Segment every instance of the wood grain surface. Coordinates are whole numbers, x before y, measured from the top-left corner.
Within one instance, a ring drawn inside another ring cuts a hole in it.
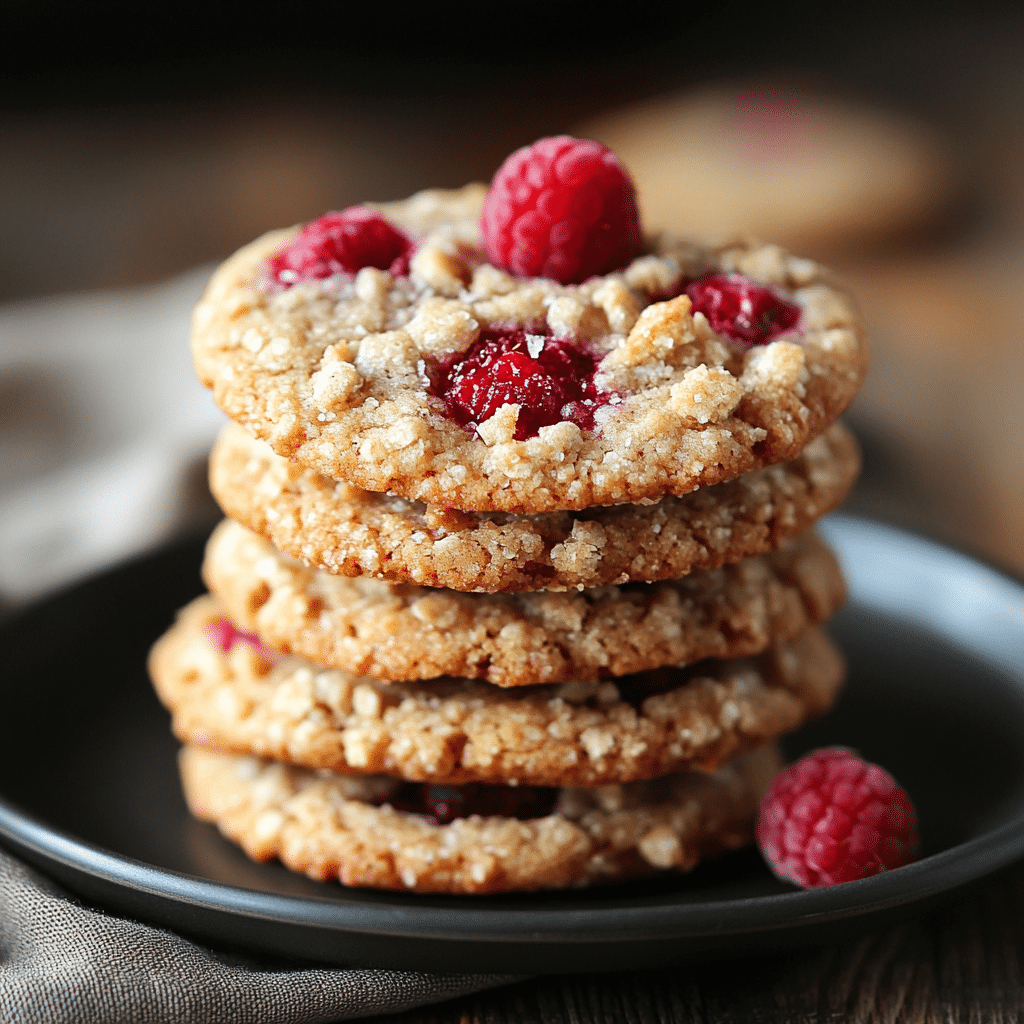
[[[774,956],[741,959],[662,970],[544,977],[399,1015],[373,1019],[380,1024],[656,1024],[830,1024],[952,1024],[956,1022],[1007,1024],[1024,1019],[1024,863],[1017,863],[917,916],[836,944],[803,949]]]

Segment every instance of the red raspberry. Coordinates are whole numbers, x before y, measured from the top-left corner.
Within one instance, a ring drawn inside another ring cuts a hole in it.
[[[489,419],[506,403],[521,406],[514,436],[520,440],[536,435],[541,427],[568,420],[585,429],[593,429],[595,408],[606,403],[611,395],[598,392],[594,380],[596,360],[567,340],[551,338],[546,331],[486,329],[468,351],[439,368],[433,390],[445,403],[449,415],[462,425],[478,425]]]
[[[746,347],[765,344],[796,327],[800,318],[800,308],[766,287],[735,273],[719,273],[706,276],[690,283],[685,290],[693,305],[693,311],[703,313],[715,331]]]
[[[917,858],[919,843],[916,813],[908,796],[884,769],[866,762],[845,748],[828,748],[812,752],[779,773],[763,799],[756,835],[763,855],[777,876],[805,888],[816,888],[868,877],[909,863]]]
[[[560,136],[543,139],[512,154],[496,173],[485,201],[480,221],[485,253],[492,264],[517,275],[547,277],[563,283],[578,283],[591,276],[621,268],[639,252],[641,237],[635,189],[626,167],[608,148],[596,142]]]
[[[241,630],[231,621],[224,619],[212,623],[208,628],[208,635],[213,643],[225,654],[229,653],[236,643],[246,643],[260,653],[263,657],[272,662],[282,658],[281,653],[265,644],[257,635]]]
[[[396,276],[406,274],[413,245],[411,240],[381,216],[364,206],[353,206],[339,212],[330,212],[307,224],[288,246],[270,260],[269,267],[273,280],[287,287],[299,282],[323,279],[339,273],[355,273],[367,266],[389,271]]]
[[[405,782],[388,801],[395,809],[428,817],[438,824],[447,824],[454,820],[471,816],[516,818],[521,820],[544,817],[553,812],[559,791],[554,788],[531,786],[513,786],[473,783],[459,785],[429,784]]]

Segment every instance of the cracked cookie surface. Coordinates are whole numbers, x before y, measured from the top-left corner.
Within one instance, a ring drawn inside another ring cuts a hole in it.
[[[515,783],[538,786],[595,786],[634,781],[687,770],[712,771],[740,751],[779,737],[832,706],[844,678],[841,655],[820,629],[813,628],[755,658],[700,662],[694,666],[611,680],[501,689],[484,682],[461,679],[390,683],[323,668],[295,656],[276,658],[248,642],[235,643],[225,652],[209,633],[226,615],[218,600],[206,595],[189,604],[153,649],[149,670],[158,695],[172,713],[174,733],[184,742],[350,774],[384,774],[408,780],[444,783]]]
[[[215,529],[207,545],[203,574],[207,587],[222,600],[231,619],[280,650],[302,655],[321,665],[390,680],[408,680],[450,676],[485,679],[502,687],[622,675],[714,657],[734,657],[757,653],[829,617],[845,599],[845,587],[835,555],[812,533],[803,533],[774,552],[671,581],[590,588],[582,591],[469,594],[361,578],[345,578],[302,565],[237,523],[227,519]]]
[[[279,859],[290,869],[320,880],[337,880],[346,885],[422,892],[487,893],[569,887],[613,882],[669,870],[690,871],[702,858],[750,844],[759,801],[781,764],[777,749],[771,745],[741,756],[712,775],[689,773],[651,781],[592,789],[562,788],[553,814],[528,820],[472,816],[439,825],[424,817],[393,809],[386,801],[390,780],[316,773],[270,761],[185,746],[178,762],[188,806],[195,817],[211,822],[255,860]]]
[[[237,253],[216,272],[194,316],[192,347],[197,374],[227,414],[282,455],[333,478],[376,492],[390,491],[440,507],[525,514],[659,500],[794,458],[846,408],[859,387],[867,367],[867,341],[851,301],[816,265],[759,242],[740,242],[712,248],[663,236],[648,240],[648,251],[620,271],[574,285],[513,277],[483,262],[477,228],[482,186],[451,192],[431,191],[375,208],[415,238],[418,247],[406,278],[373,268],[284,289],[267,283],[266,262],[294,236],[295,229],[268,234]],[[491,328],[531,330],[570,340],[599,361],[595,383],[610,400],[595,411],[593,431],[562,420],[521,441],[515,437],[519,405],[505,404],[474,431],[451,419],[433,388],[439,369]],[[680,291],[687,281],[718,271],[739,274],[786,293],[800,309],[799,331],[747,350],[716,333]]]
[[[858,449],[852,435],[838,422],[813,442],[795,460],[652,505],[615,505],[581,511],[519,516],[507,513],[459,513],[334,481],[283,458],[235,424],[227,424],[210,458],[210,486],[224,513],[268,539],[281,551],[328,572],[468,591],[494,592],[589,587],[612,583],[670,579],[772,550],[842,502],[859,471]]]

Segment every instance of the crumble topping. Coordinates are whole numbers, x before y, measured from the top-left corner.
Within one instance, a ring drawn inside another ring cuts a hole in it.
[[[197,371],[225,412],[283,455],[336,479],[450,508],[528,513],[658,499],[795,457],[851,400],[866,370],[866,341],[851,302],[814,264],[749,240],[711,247],[661,234],[647,241],[648,252],[617,272],[569,286],[544,279],[518,279],[483,262],[476,225],[483,185],[451,192],[432,191],[375,208],[419,240],[407,278],[373,268],[282,289],[261,285],[262,267],[295,233],[275,231],[240,251],[218,270],[196,312],[192,342]],[[592,432],[565,421],[541,428],[535,437],[516,439],[517,406],[505,405],[477,432],[453,421],[431,391],[432,374],[441,363],[467,350],[485,329],[539,329],[576,342],[601,360],[594,380],[619,398],[596,410]],[[740,274],[785,292],[800,309],[800,332],[746,350],[717,334],[684,294],[662,299],[711,271]]]

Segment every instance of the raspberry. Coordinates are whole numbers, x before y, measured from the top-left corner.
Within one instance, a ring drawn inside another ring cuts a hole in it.
[[[762,285],[757,284],[738,274],[722,273],[704,277],[690,283],[685,290],[693,305],[693,311],[703,313],[715,331],[746,347],[765,344],[796,327],[800,318],[800,308]]]
[[[548,277],[566,285],[625,266],[639,251],[641,238],[635,189],[626,167],[609,149],[596,142],[560,136],[543,139],[512,154],[496,173],[484,204],[480,223],[485,253],[492,264],[517,275]]]
[[[339,212],[330,212],[307,224],[290,244],[270,260],[269,269],[273,280],[287,287],[296,283],[327,278],[339,273],[355,273],[366,266],[390,271],[395,276],[406,274],[413,245],[410,239],[382,217],[366,207],[353,206]]]
[[[767,862],[777,876],[805,888],[816,888],[864,878],[910,863],[917,857],[919,845],[916,813],[908,796],[884,769],[866,762],[845,748],[829,748],[810,753],[778,775],[763,799],[757,830],[758,843]]]
[[[236,643],[242,642],[248,644],[256,650],[267,660],[272,662],[282,658],[280,652],[268,646],[257,635],[242,630],[229,620],[224,619],[212,623],[208,628],[208,634],[213,643],[225,654],[229,653]]]
[[[594,379],[596,360],[568,340],[553,338],[545,331],[486,329],[468,351],[440,367],[433,386],[434,394],[443,400],[451,417],[465,426],[476,426],[488,420],[505,404],[518,404],[520,408],[514,437],[520,440],[536,435],[541,427],[569,419],[583,429],[593,429],[595,409],[607,402],[610,395],[598,392]]]
[[[446,824],[456,819],[477,815],[484,817],[496,816],[523,819],[545,817],[553,811],[558,796],[555,788],[531,786],[510,786],[473,783],[460,785],[428,784],[405,782],[388,801],[395,809],[431,818],[437,824]]]

